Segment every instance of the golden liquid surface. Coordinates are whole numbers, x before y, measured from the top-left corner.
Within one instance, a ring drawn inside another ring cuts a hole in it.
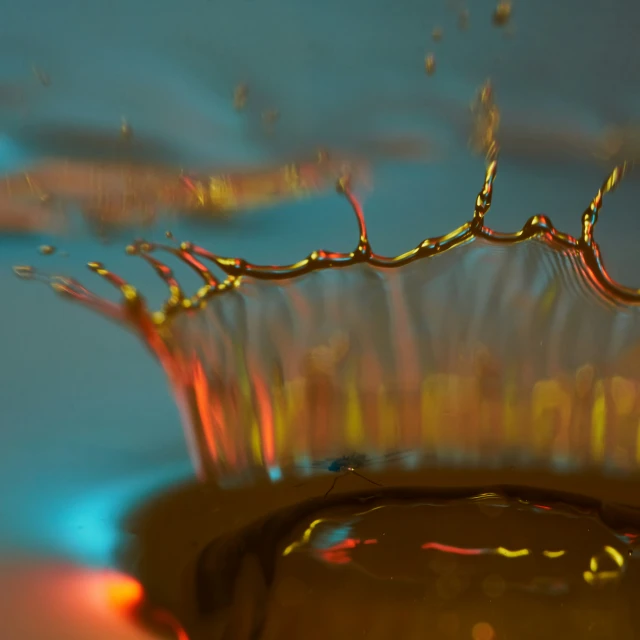
[[[175,612],[190,638],[248,638],[339,637],[469,639],[490,627],[493,638],[628,638],[636,638],[640,622],[634,603],[640,585],[637,561],[638,510],[611,502],[553,490],[553,477],[512,474],[511,478],[548,488],[535,490],[506,485],[465,488],[465,481],[474,481],[474,474],[457,474],[458,486],[447,486],[452,476],[418,471],[412,478],[372,475],[394,489],[370,489],[358,478],[345,478],[329,499],[317,495],[330,480],[324,477],[301,489],[284,482],[277,497],[272,487],[219,493],[203,486],[184,489],[145,508],[134,520],[138,551],[132,548],[128,557],[139,557],[137,572],[154,601]],[[593,477],[574,477],[555,486],[580,487],[596,496],[606,491]],[[626,501],[624,484],[616,496]],[[424,488],[411,488],[411,481],[420,481]],[[615,482],[606,489],[616,493]]]

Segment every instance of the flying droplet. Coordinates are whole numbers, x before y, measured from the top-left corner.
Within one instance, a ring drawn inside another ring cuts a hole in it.
[[[55,253],[56,252],[56,248],[54,246],[50,245],[41,245],[39,248],[39,253],[42,255],[51,255]]]
[[[458,14],[458,28],[463,31],[467,30],[469,26],[469,11],[466,9],[462,9]]]
[[[234,93],[234,107],[237,111],[241,111],[246,107],[246,103],[248,96],[248,88],[246,84],[240,84],[235,87]]]
[[[15,266],[13,268],[14,274],[18,277],[22,279],[33,279],[35,276],[35,270],[30,266]]]
[[[430,76],[435,73],[436,67],[435,56],[432,54],[428,54],[425,58],[425,69],[426,73]]]
[[[497,5],[495,9],[492,18],[493,25],[497,27],[502,27],[507,25],[511,17],[512,8],[510,0],[501,0]]]
[[[133,131],[131,127],[125,118],[122,118],[120,130],[120,133],[123,140],[128,141],[132,139],[133,135]]]

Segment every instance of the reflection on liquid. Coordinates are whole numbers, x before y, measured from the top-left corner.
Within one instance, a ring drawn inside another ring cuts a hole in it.
[[[70,226],[69,215],[75,208],[80,210],[91,229],[102,236],[124,228],[152,226],[162,212],[177,211],[187,215],[214,219],[252,208],[269,206],[281,201],[311,196],[331,188],[337,178],[347,170],[361,177],[366,176],[365,163],[330,157],[327,152],[319,152],[316,160],[260,170],[208,175],[204,172],[185,173],[178,169],[145,164],[84,162],[52,159],[18,174],[4,176],[0,181],[0,228],[6,231],[45,231],[57,234]]]
[[[192,626],[192,638],[246,638],[349,638],[364,634],[369,638],[423,638],[427,629],[432,639],[468,639],[477,625],[490,625],[495,638],[635,638],[640,630],[640,620],[634,602],[640,580],[633,539],[640,523],[640,513],[574,496],[503,487],[502,492],[445,491],[440,493],[407,489],[382,490],[367,494],[348,494],[327,500],[316,499],[273,514],[233,535],[215,540],[203,552],[198,563],[197,579],[200,614]]]

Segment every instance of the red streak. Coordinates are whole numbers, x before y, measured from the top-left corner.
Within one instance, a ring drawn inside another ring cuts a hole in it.
[[[259,416],[259,422],[261,435],[263,458],[263,462],[269,465],[273,465],[276,460],[273,409],[270,397],[263,377],[259,373],[253,377],[254,390],[257,402],[257,409]]]
[[[329,548],[320,551],[320,555],[325,562],[332,564],[346,564],[352,561],[348,550],[354,549],[361,542],[359,539],[347,538],[346,539],[336,544]]]
[[[460,548],[456,547],[442,544],[435,542],[430,542],[423,544],[421,548],[426,550],[430,549],[434,549],[442,552],[455,554],[460,555],[469,556],[473,556],[482,555],[485,551],[481,549]]]
[[[199,361],[194,359],[193,368],[193,382],[198,410],[201,420],[208,451],[213,461],[217,461],[219,457],[217,447],[215,433],[215,426],[216,419],[212,416],[213,410],[212,404],[209,396],[208,383],[206,376]]]

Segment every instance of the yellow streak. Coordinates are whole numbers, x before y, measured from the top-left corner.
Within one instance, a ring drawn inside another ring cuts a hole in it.
[[[384,385],[381,385],[378,392],[378,414],[379,418],[378,430],[379,444],[382,448],[386,448],[389,443],[389,434],[393,424],[393,410]]]
[[[497,553],[502,556],[508,558],[514,558],[527,556],[531,553],[529,549],[509,550],[503,547],[496,548]]]
[[[558,412],[560,416],[561,431],[567,431],[571,417],[571,398],[558,381],[553,379],[547,379],[536,382],[532,392],[532,416],[537,447],[544,447],[549,445],[551,440],[555,435],[554,423]]]
[[[347,442],[350,447],[356,447],[363,442],[365,433],[364,428],[361,404],[359,394],[357,372],[354,367],[349,377],[347,388],[346,425],[346,432]]]
[[[324,521],[324,519],[318,519],[313,521],[305,531],[301,539],[291,544],[282,552],[282,556],[287,556],[296,549],[303,545],[308,543],[311,536],[314,528],[318,525]]]
[[[260,426],[257,420],[254,418],[251,428],[251,446],[254,459],[259,465],[263,464],[262,445],[260,430]]]
[[[592,410],[591,425],[591,440],[592,458],[595,463],[604,459],[605,447],[605,439],[604,439],[606,423],[606,402],[604,385],[603,381],[598,381],[595,386],[595,397]]]
[[[590,571],[584,571],[583,576],[584,580],[591,586],[595,586],[600,584],[613,581],[619,579],[620,575],[620,571],[606,571],[597,573],[597,574]]]
[[[622,568],[625,564],[625,560],[618,550],[610,546],[605,546],[605,552],[611,557],[618,567]]]

